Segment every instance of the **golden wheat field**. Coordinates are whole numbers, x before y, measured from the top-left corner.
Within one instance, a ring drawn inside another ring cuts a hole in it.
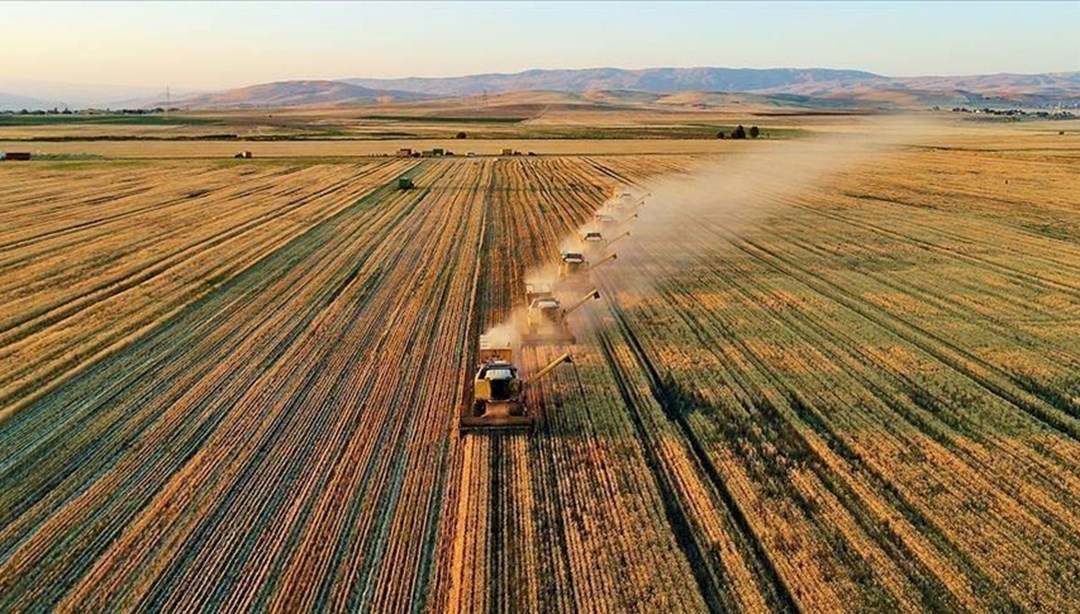
[[[864,151],[858,137],[815,151],[791,141],[509,141],[548,155],[399,159],[385,156],[397,143],[259,143],[254,161],[217,160],[238,147],[235,143],[63,142],[40,147],[144,159],[0,163],[0,611],[596,611],[1077,611],[1080,568],[1080,140],[1049,129],[948,128]],[[611,197],[623,187],[651,195],[613,249],[620,257],[592,273],[602,297],[571,315],[575,344],[524,349],[526,373],[569,349],[575,360],[527,392],[541,420],[535,433],[457,433],[458,411],[470,399],[478,336],[521,310],[525,281],[550,268]],[[496,141],[471,146],[495,154]],[[396,189],[405,174],[417,189]]]

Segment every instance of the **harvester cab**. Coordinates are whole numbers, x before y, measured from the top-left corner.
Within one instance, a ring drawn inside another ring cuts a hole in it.
[[[618,222],[615,217],[608,213],[596,213],[594,216],[594,221],[602,227],[600,228],[605,228],[613,226]]]
[[[525,283],[525,302],[526,306],[531,305],[535,299],[554,296],[552,288],[549,284],[535,283]]]
[[[584,254],[576,252],[567,252],[562,255],[558,270],[558,274],[559,280],[565,283],[574,283],[587,281],[587,275],[589,266]]]
[[[526,316],[526,328],[522,335],[522,343],[527,344],[540,344],[575,343],[576,339],[569,327],[567,316],[590,300],[599,299],[600,294],[597,290],[593,289],[569,307],[565,308],[555,296],[545,296],[534,299],[529,305]]]
[[[478,356],[479,363],[473,385],[473,401],[462,413],[459,419],[459,431],[480,430],[530,430],[535,426],[536,418],[527,408],[524,401],[526,380],[520,376],[518,367],[513,362],[513,348],[509,342],[499,342],[486,335],[481,335]],[[571,354],[565,353],[539,371],[528,382],[536,382],[564,362],[572,362]]]
[[[630,212],[644,205],[646,200],[652,194],[648,192],[636,197],[628,192],[622,192],[613,202],[613,208],[618,211],[625,212]]]
[[[411,178],[407,177],[400,177],[398,180],[398,190],[409,190],[415,188],[415,185]]]

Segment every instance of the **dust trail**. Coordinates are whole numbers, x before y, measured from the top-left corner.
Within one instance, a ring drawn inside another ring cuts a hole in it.
[[[638,189],[651,192],[644,205],[637,210],[638,218],[627,223],[633,234],[613,246],[620,258],[599,273],[605,284],[629,293],[646,293],[674,270],[690,267],[702,255],[680,247],[686,237],[714,228],[736,231],[764,222],[771,216],[782,215],[789,200],[824,184],[836,174],[864,166],[888,163],[889,157],[905,146],[924,144],[934,136],[935,124],[921,118],[902,117],[898,118],[876,118],[849,132],[839,132],[780,143],[769,143],[769,149],[747,142],[745,152],[702,163],[686,171],[646,180]],[[713,249],[724,249],[718,243]]]
[[[713,228],[737,231],[782,213],[788,200],[822,184],[835,174],[863,165],[880,164],[901,147],[925,143],[935,132],[935,125],[919,117],[875,118],[847,130],[791,141],[745,144],[744,151],[697,164],[685,171],[652,178],[637,185],[616,186],[615,194],[596,211],[596,217],[559,241],[559,254],[552,254],[552,263],[525,273],[526,283],[556,286],[559,255],[568,252],[583,252],[593,264],[609,253],[617,253],[619,258],[592,272],[593,281],[626,296],[643,296],[674,272],[692,266],[702,256],[683,246],[685,237]],[[525,316],[524,309],[519,306],[507,320],[486,332],[517,344]],[[600,231],[604,241],[590,244],[583,239],[589,231]],[[585,326],[589,318],[574,317],[573,327]],[[618,236],[618,241],[609,246],[605,244]]]

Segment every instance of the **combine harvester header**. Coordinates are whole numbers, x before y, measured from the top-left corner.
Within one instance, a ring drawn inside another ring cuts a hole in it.
[[[574,362],[570,353],[564,353],[526,380],[520,376],[519,369],[514,362],[514,350],[511,343],[493,340],[488,335],[481,335],[478,353],[479,365],[474,381],[472,403],[462,411],[459,421],[459,430],[463,432],[472,431],[531,431],[537,423],[536,417],[525,405],[525,395],[527,387],[535,384],[561,364]]]

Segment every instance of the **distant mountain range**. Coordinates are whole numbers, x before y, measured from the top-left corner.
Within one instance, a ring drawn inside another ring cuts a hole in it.
[[[629,92],[663,95],[684,92],[728,93],[799,97],[800,105],[846,105],[877,108],[937,105],[1056,107],[1080,108],[1080,72],[911,77],[890,77],[863,71],[812,68],[742,69],[703,67],[699,68],[660,68],[633,70],[606,68],[571,70],[531,70],[510,74],[483,74],[453,77],[384,79],[356,78],[333,80],[303,80],[274,82],[210,93],[175,94],[169,104],[184,108],[266,108],[308,106],[348,106],[390,101],[409,101],[437,98],[467,97],[508,92],[543,91],[577,94],[589,92],[619,92],[623,100]],[[0,87],[12,94],[0,94],[0,108],[51,108],[61,95],[74,107],[107,106],[118,108],[121,104],[90,103],[86,100],[114,100],[125,106],[165,106],[162,95],[140,97],[130,88],[118,88],[111,93],[106,86],[94,85],[81,97],[74,86],[43,91],[40,85],[32,89],[17,89],[0,79]]]
[[[176,107],[207,109],[258,107],[263,108],[371,103],[392,100],[416,100],[430,97],[421,93],[383,89],[373,89],[343,81],[315,80],[301,80],[267,83],[220,92],[197,95],[175,102]]]
[[[660,68],[636,70],[609,68],[574,70],[532,70],[511,74],[487,74],[442,78],[374,79],[361,78],[344,79],[345,82],[376,89],[387,88],[436,96],[463,96],[511,91],[541,90],[571,92],[625,90],[659,93],[694,91],[765,94],[793,94],[823,98],[881,99],[874,92],[908,93],[911,102],[916,104],[931,100],[951,100],[959,104],[984,101],[1023,104],[1049,104],[1080,101],[1080,72],[1032,74],[1000,74],[986,75],[895,78],[863,71],[824,69],[739,69],[704,67],[700,68]]]
[[[16,110],[25,108],[32,109],[50,108],[53,107],[42,100],[25,96],[0,92],[0,110]]]
[[[879,75],[861,71],[822,69],[741,69],[719,68],[661,68],[637,70],[609,68],[574,70],[532,70],[511,74],[487,74],[441,78],[371,79],[360,78],[344,79],[345,82],[377,89],[386,88],[442,96],[460,96],[502,92],[539,90],[573,92],[605,90],[630,90],[657,93],[670,93],[682,91],[753,92],[824,83],[851,83],[882,79]]]
[[[267,84],[185,99],[177,104],[187,107],[253,106],[257,107],[361,104],[381,100],[409,100],[427,98],[463,97],[510,92],[543,91],[570,93],[599,92],[639,92],[655,94],[686,92],[714,92],[801,96],[802,103],[813,105],[815,99],[831,107],[838,103],[881,108],[926,105],[1041,106],[1080,105],[1080,72],[1029,75],[1011,74],[895,78],[862,71],[825,69],[738,69],[705,67],[701,68],[662,68],[635,70],[608,68],[573,70],[532,70],[510,74],[486,74],[455,77],[387,79],[352,78],[333,81],[292,81]]]

